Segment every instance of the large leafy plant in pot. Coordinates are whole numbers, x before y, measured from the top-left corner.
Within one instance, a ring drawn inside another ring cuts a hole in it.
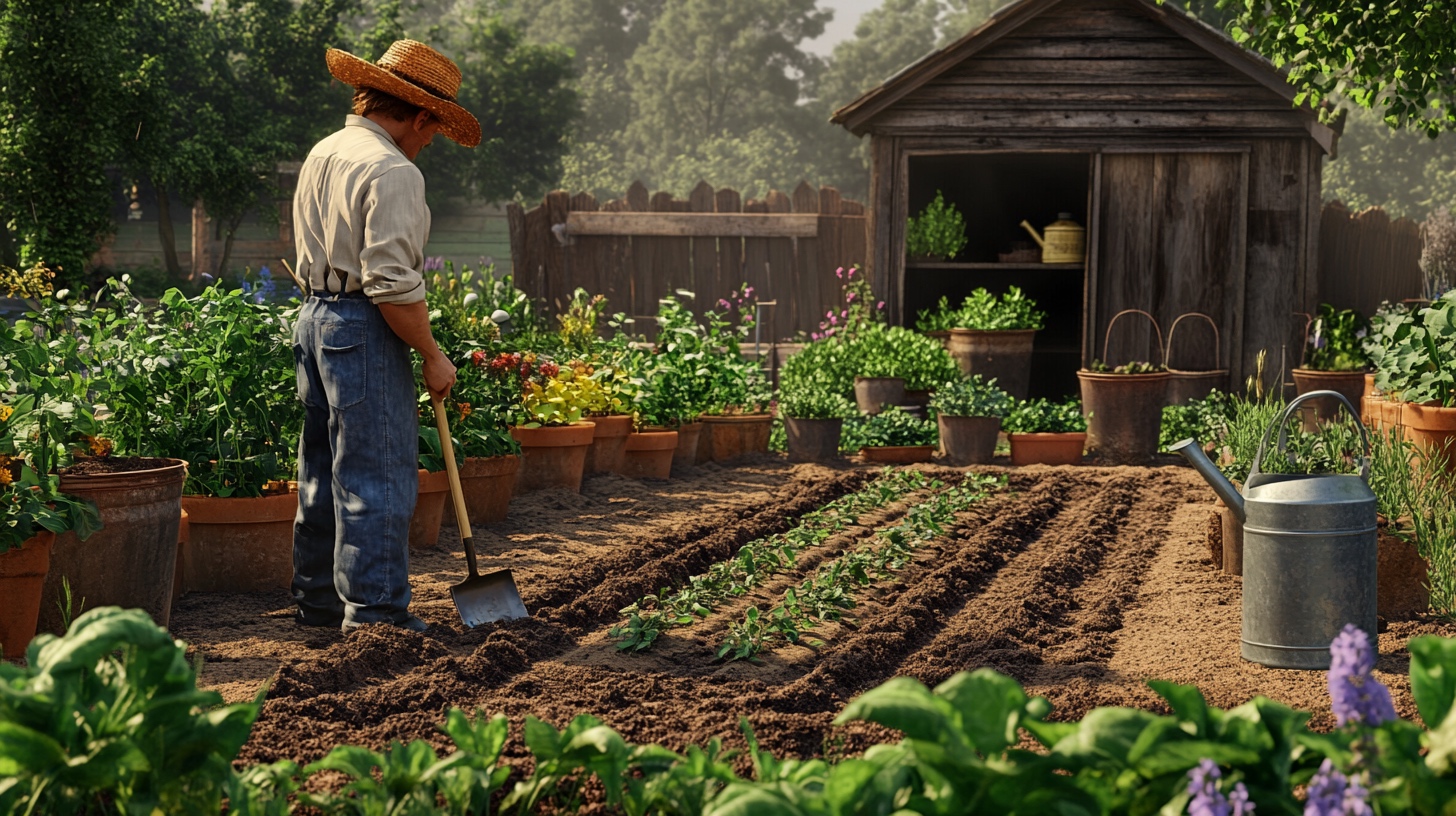
[[[1005,391],[1016,398],[1026,398],[1029,388],[1031,358],[1035,333],[1044,327],[1045,315],[1018,287],[1011,286],[1003,295],[997,296],[980,287],[965,298],[958,308],[922,316],[922,320],[947,327],[950,332],[947,348],[963,374],[978,374],[984,378],[997,380]]]
[[[1337,310],[1329,304],[1320,304],[1317,314],[1307,323],[1303,365],[1291,371],[1299,394],[1320,390],[1331,390],[1341,393],[1353,405],[1361,405],[1365,388],[1365,374],[1370,362],[1362,343],[1371,330],[1370,322],[1353,309]],[[1335,399],[1322,398],[1315,401],[1315,415],[1319,421],[1327,421],[1339,415],[1339,404]],[[1312,429],[1312,421],[1305,426]]]
[[[1402,426],[1407,439],[1432,455],[1444,457],[1450,470],[1456,471],[1456,290],[1451,290],[1425,307],[1415,310],[1393,311],[1384,315],[1366,348],[1376,366],[1375,385],[1390,398],[1395,415],[1388,424]]]
[[[930,461],[938,438],[937,426],[934,421],[913,415],[898,406],[889,406],[882,411],[869,416],[848,420],[841,441],[841,449],[857,450],[867,462],[906,463]]]
[[[522,462],[516,473],[515,490],[519,493],[548,488],[558,488],[579,491],[584,469],[586,453],[593,441],[595,424],[583,418],[600,387],[580,365],[560,364],[535,352],[511,353],[502,352],[487,364],[487,370],[507,386],[516,388],[520,397],[506,412],[511,434],[521,446]]]
[[[766,452],[772,423],[773,390],[758,361],[747,359],[741,348],[757,325],[753,286],[744,285],[718,301],[717,308],[704,313],[706,347],[712,352],[706,357],[711,387],[704,412],[698,418],[703,424],[697,451],[697,462],[724,461],[749,452]]]
[[[802,379],[794,378],[781,381],[778,406],[785,423],[788,456],[793,461],[828,461],[838,458],[844,419],[855,414],[855,406],[842,394],[827,390],[812,377]]]

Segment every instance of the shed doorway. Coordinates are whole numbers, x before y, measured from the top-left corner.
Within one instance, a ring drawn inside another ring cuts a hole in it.
[[[1017,285],[1047,313],[1045,328],[1036,334],[1029,391],[1031,396],[1058,399],[1079,393],[1076,372],[1082,363],[1083,323],[1086,264],[1041,264],[1036,242],[1020,224],[1024,219],[1039,232],[1065,212],[1083,227],[1088,227],[1094,154],[1083,152],[979,152],[908,156],[908,214],[917,215],[941,192],[946,203],[955,205],[965,220],[967,244],[956,257],[939,263],[907,262],[903,280],[904,322],[912,327],[921,310],[933,309],[943,296],[954,306],[979,287],[998,295]]]

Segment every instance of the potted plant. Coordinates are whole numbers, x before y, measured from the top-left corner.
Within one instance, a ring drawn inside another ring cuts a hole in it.
[[[1011,463],[1016,466],[1035,464],[1060,465],[1080,464],[1087,439],[1087,419],[1083,414],[1080,402],[1074,399],[1058,404],[1045,399],[1015,401],[1002,424],[1008,434]]]
[[[618,359],[626,345],[619,345],[612,354],[597,336],[597,325],[607,306],[604,295],[593,295],[577,287],[565,311],[557,319],[559,323],[558,339],[564,351],[576,358],[573,367],[580,369],[598,385],[590,391],[585,416],[595,424],[593,441],[587,452],[584,468],[585,476],[621,470],[626,441],[635,424],[634,405],[639,389],[635,386]]]
[[[936,307],[929,309],[922,309],[917,312],[916,330],[921,332],[937,340],[948,350],[950,337],[956,310],[952,309],[946,296],[941,296]]]
[[[592,392],[600,389],[580,365],[560,365],[533,352],[502,353],[487,363],[488,371],[506,383],[518,385],[520,398],[506,410],[511,435],[520,446],[522,460],[516,474],[515,491],[520,494],[550,487],[579,492],[584,470],[586,453],[594,438],[594,423],[583,419],[584,412],[593,399]]]
[[[1008,394],[1019,399],[1026,398],[1029,388],[1031,360],[1035,333],[1044,326],[1045,313],[1037,309],[1035,301],[1025,296],[1019,287],[1012,286],[999,297],[980,287],[965,298],[959,308],[935,318],[950,327],[949,352],[963,374],[978,374],[987,379],[995,379]]]
[[[889,463],[929,462],[933,456],[938,438],[936,422],[911,415],[898,406],[888,406],[881,412],[856,420],[853,432],[845,435],[856,443],[860,454],[866,462]]]
[[[293,528],[298,505],[294,472],[302,420],[290,326],[295,310],[213,284],[191,299],[175,289],[165,292],[156,308],[148,308],[132,296],[125,277],[108,288],[109,305],[90,314],[89,343],[97,360],[106,360],[105,374],[94,381],[98,397],[111,411],[101,425],[119,454],[179,459],[188,462],[180,506],[189,517],[189,545],[178,553],[185,591],[251,591],[290,587],[293,574]]]
[[[13,336],[0,335],[0,396],[0,599],[0,657],[13,658],[24,654],[37,629],[57,534],[72,534],[83,543],[101,528],[100,514],[94,502],[61,492],[57,452],[84,430],[90,416],[80,417],[83,426],[74,432],[69,424],[76,416],[60,410],[63,404],[52,393],[32,391],[18,393],[23,384],[29,390],[31,382],[17,370]]]
[[[838,458],[844,418],[854,415],[856,407],[841,394],[832,392],[819,387],[813,382],[783,384],[780,389],[778,406],[785,423],[787,451],[790,461],[815,462],[831,461]]]
[[[429,548],[436,546],[442,525],[450,488],[443,452],[437,427],[420,425],[419,434],[419,490],[409,528],[409,547],[414,548]],[[458,469],[464,465],[464,457],[460,440],[452,440]]]
[[[1389,397],[1384,420],[1387,425],[1401,427],[1406,438],[1429,454],[1444,457],[1449,469],[1456,471],[1456,290],[1447,292],[1422,309],[1388,314],[1380,325],[1376,341],[1367,346],[1376,367],[1376,386]]]
[[[755,324],[753,288],[745,284],[717,304],[720,309],[706,312],[708,346],[715,351],[706,358],[711,383],[705,411],[698,417],[703,426],[698,446],[697,462],[727,461],[748,453],[767,452],[773,417],[772,387],[758,362],[746,359],[742,352],[742,342]]]
[[[1095,358],[1089,367],[1078,371],[1083,406],[1088,413],[1088,448],[1108,464],[1145,464],[1158,450],[1163,408],[1167,403],[1169,375],[1160,363],[1136,361],[1114,366]],[[1157,359],[1162,359],[1164,346],[1160,329],[1151,314],[1138,310],[1125,310],[1115,315],[1109,323],[1104,339],[1103,359],[1105,359],[1112,329],[1118,319],[1127,314],[1140,314],[1151,322],[1157,337]]]
[[[521,447],[510,431],[512,412],[521,400],[520,358],[509,353],[475,348],[457,366],[457,381],[445,406],[457,457],[463,457],[458,469],[462,493],[471,525],[497,522],[506,519],[510,499],[515,494],[517,474],[521,465]],[[421,380],[417,388],[420,394],[421,431],[438,443],[438,431],[430,400]],[[442,525],[458,526],[453,503],[446,495],[443,501]],[[464,340],[463,345],[468,348],[472,343]]]
[[[679,432],[672,467],[679,469],[695,465],[703,426],[697,419],[709,405],[713,383],[709,361],[714,351],[707,342],[705,330],[698,323],[693,313],[680,300],[694,297],[693,293],[678,289],[676,294],[659,300],[658,338],[651,350],[637,357],[636,368],[644,382],[640,411],[645,431],[667,430]]]
[[[977,374],[944,382],[931,398],[929,407],[935,413],[939,432],[940,452],[944,460],[950,465],[987,464],[992,462],[1002,418],[1006,417],[1011,405],[1011,398],[991,380],[984,380]]]
[[[1164,368],[1169,372],[1168,405],[1179,406],[1206,398],[1216,388],[1227,383],[1229,370],[1220,366],[1221,356],[1221,339],[1217,324],[1207,315],[1194,311],[1177,316],[1170,328],[1163,360]],[[1212,353],[1213,368],[1197,370],[1175,368],[1170,362],[1175,332],[1181,322],[1189,317],[1202,319],[1213,331]]]
[[[1354,310],[1336,310],[1328,303],[1320,305],[1317,316],[1307,324],[1303,364],[1291,371],[1299,394],[1320,390],[1331,390],[1340,393],[1354,405],[1362,404],[1365,390],[1365,375],[1370,362],[1361,342],[1369,335],[1370,322]],[[1331,399],[1316,399],[1314,403],[1314,418],[1306,422],[1306,428],[1313,429],[1314,421],[1328,421],[1340,415],[1338,401]]]
[[[953,259],[964,247],[967,242],[964,219],[955,206],[946,204],[941,191],[937,190],[934,199],[917,215],[907,219],[905,238],[907,257],[912,261],[933,261]]]
[[[32,310],[12,327],[0,323],[0,358],[7,361],[18,414],[11,421],[24,424],[35,445],[42,473],[60,475],[59,491],[87,501],[98,509],[103,528],[85,543],[73,531],[57,535],[42,599],[39,626],[44,631],[60,631],[64,625],[58,605],[64,580],[95,604],[141,607],[163,625],[168,622],[186,463],[178,459],[110,456],[113,445],[96,422],[97,395],[105,390],[105,381],[125,357],[114,348],[99,351],[92,342],[93,313],[86,302],[69,303],[66,292],[51,293],[51,271],[38,265],[23,275],[26,282],[0,281],[0,288],[25,294]],[[21,274],[0,268],[0,280]]]

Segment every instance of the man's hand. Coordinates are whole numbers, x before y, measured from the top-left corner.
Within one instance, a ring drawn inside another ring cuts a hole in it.
[[[456,380],[456,368],[442,352],[425,358],[423,366],[423,374],[427,388],[432,396],[442,399],[447,398]]]

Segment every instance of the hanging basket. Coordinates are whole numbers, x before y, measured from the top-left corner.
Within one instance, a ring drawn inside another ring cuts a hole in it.
[[[1204,313],[1190,312],[1178,316],[1170,327],[1164,352],[1164,367],[1170,376],[1168,391],[1168,405],[1181,405],[1196,399],[1206,398],[1214,389],[1227,384],[1229,370],[1221,365],[1221,335],[1215,321]],[[1175,332],[1180,322],[1189,317],[1201,318],[1209,324],[1214,334],[1215,368],[1211,370],[1195,371],[1176,369],[1169,362]]]

